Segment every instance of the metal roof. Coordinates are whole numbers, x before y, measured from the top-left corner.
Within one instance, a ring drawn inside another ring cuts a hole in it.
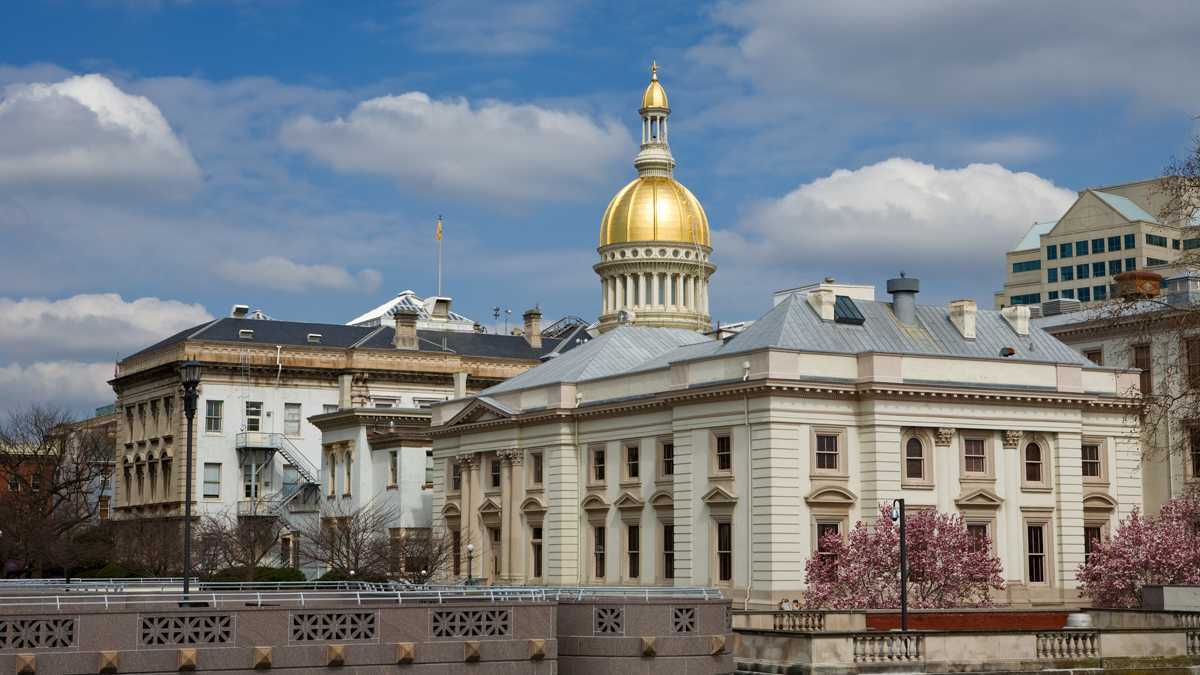
[[[1040,249],[1040,237],[1051,232],[1058,222],[1058,220],[1051,221],[1035,222],[1029,229],[1024,236],[1010,252],[1021,251],[1032,249]]]
[[[1134,202],[1126,197],[1096,190],[1092,190],[1093,195],[1094,194],[1107,204],[1119,212],[1122,216],[1131,221],[1144,221],[1157,224],[1158,222],[1156,218]]]
[[[386,322],[394,311],[401,308],[417,312],[418,320],[429,320],[430,318],[424,304],[425,300],[418,297],[413,290],[405,290],[386,302],[348,322],[347,325],[379,325],[379,322]],[[471,319],[455,312],[450,311],[448,320],[456,322],[474,323]]]

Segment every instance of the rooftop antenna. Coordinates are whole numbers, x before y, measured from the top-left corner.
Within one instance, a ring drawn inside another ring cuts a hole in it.
[[[437,220],[435,235],[437,243],[437,264],[436,287],[436,292],[438,297],[442,297],[442,272],[443,250],[442,242],[443,236],[443,216],[439,214]]]

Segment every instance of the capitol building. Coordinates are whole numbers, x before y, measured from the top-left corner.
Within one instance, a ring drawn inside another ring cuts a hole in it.
[[[996,601],[1020,605],[1076,601],[1075,573],[1093,541],[1143,504],[1138,428],[1129,422],[1138,372],[1096,365],[1031,323],[1027,306],[988,311],[965,299],[942,305],[920,305],[917,278],[890,279],[885,300],[871,286],[822,281],[775,293],[773,308],[731,338],[713,334],[708,289],[715,270],[707,215],[699,199],[674,177],[667,93],[655,69],[640,101],[641,146],[633,162],[638,176],[617,192],[600,218],[597,272],[601,292],[596,336],[573,349],[548,355],[541,364],[480,391],[432,406],[432,526],[446,534],[455,548],[451,577],[479,576],[495,584],[717,585],[749,607],[803,595],[806,560],[819,553],[818,540],[875,518],[880,503],[903,497],[910,508],[959,513],[1001,560],[1008,589]]]

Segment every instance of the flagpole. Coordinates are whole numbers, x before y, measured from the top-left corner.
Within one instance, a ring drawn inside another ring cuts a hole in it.
[[[437,281],[436,285],[437,291],[437,296],[442,297],[442,263],[443,259],[442,228],[442,216],[439,214],[438,219],[436,239],[437,239]]]

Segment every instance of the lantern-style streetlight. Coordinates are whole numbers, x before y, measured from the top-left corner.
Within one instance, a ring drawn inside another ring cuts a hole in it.
[[[195,361],[187,361],[179,365],[178,370],[183,391],[184,412],[186,417],[186,474],[184,516],[184,572],[183,591],[186,602],[190,589],[190,581],[192,572],[191,559],[191,531],[192,521],[191,514],[193,483],[193,428],[198,396],[197,389],[200,383],[202,372],[201,365]]]
[[[472,585],[472,565],[473,553],[475,549],[474,545],[472,543],[468,543],[466,547],[467,552],[468,564],[468,575],[467,584],[468,586]]]

